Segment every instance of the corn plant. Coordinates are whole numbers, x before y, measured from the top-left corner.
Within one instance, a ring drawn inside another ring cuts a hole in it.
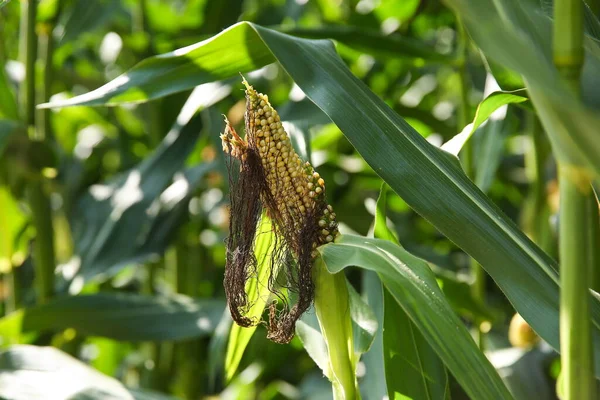
[[[597,192],[600,161],[598,77],[600,73],[600,3],[595,0],[363,1],[109,1],[27,0],[0,2],[0,224],[1,310],[0,397],[9,399],[120,398],[392,399],[596,399],[600,366],[600,222]]]

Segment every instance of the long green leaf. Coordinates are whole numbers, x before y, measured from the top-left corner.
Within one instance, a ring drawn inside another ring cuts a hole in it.
[[[358,266],[378,273],[383,283],[393,298],[402,308],[468,394],[474,399],[508,399],[512,398],[494,368],[480,351],[463,324],[450,307],[438,286],[435,277],[424,261],[411,255],[398,246],[388,241],[372,239],[349,235],[344,235],[334,244],[327,245],[319,248],[328,270],[334,274],[349,266]]]
[[[211,103],[197,94],[208,91],[210,96],[219,91],[219,87],[211,86],[196,91],[189,97],[176,122],[154,153],[133,168],[106,182],[92,186],[76,203],[71,218],[76,254],[81,263],[73,284],[75,288],[92,279],[102,279],[115,273],[125,265],[146,260],[150,256],[164,251],[184,212],[189,199],[205,174],[212,168],[214,164],[202,164],[181,173],[188,155],[193,150],[201,124],[201,117],[194,112],[199,108]],[[227,93],[217,94],[216,101]]]
[[[101,336],[123,341],[178,340],[206,336],[212,332],[218,323],[224,308],[223,302],[219,300],[197,300],[182,296],[174,297],[153,297],[129,294],[108,293],[101,293],[92,295],[70,296],[59,297],[46,304],[28,309],[24,309],[0,319],[0,333],[4,334],[8,330],[14,330],[15,321],[21,320],[21,331],[45,331],[72,328],[87,336]]]
[[[211,80],[220,79],[261,67],[277,59],[302,90],[343,132],[371,167],[416,211],[481,264],[500,287],[517,310],[540,335],[555,348],[559,347],[558,324],[558,306],[559,290],[556,264],[534,244],[466,177],[456,159],[445,152],[431,145],[356,78],[351,73],[338,56],[330,42],[299,39],[248,23],[242,22],[208,40],[172,53],[146,60],[124,75],[100,89],[64,102],[56,102],[45,106],[62,106],[78,104],[112,104],[161,97]],[[600,321],[600,304],[594,299],[594,322]],[[583,143],[583,147],[592,152],[600,145],[600,140],[592,143]],[[596,357],[596,370],[600,372],[600,357]],[[143,93],[143,96],[129,96],[133,93]],[[589,124],[589,130],[600,124]],[[567,147],[578,148],[573,142]]]
[[[522,74],[532,101],[551,140],[556,157],[564,163],[587,168],[591,174],[600,175],[600,146],[596,127],[600,125],[600,118],[596,111],[600,106],[599,78],[600,74],[600,55],[597,49],[597,42],[588,37],[585,65],[582,77],[582,90],[585,103],[576,98],[560,79],[552,60],[551,47],[552,21],[541,10],[538,2],[482,0],[475,2],[464,0],[447,0],[449,4],[461,18],[476,43],[490,59]]]
[[[329,25],[318,28],[306,28],[296,27],[287,29],[285,28],[280,30],[284,32],[293,35],[313,39],[320,39],[327,38],[336,40],[350,47],[372,54],[398,58],[398,57],[417,58],[435,62],[450,63],[454,61],[453,57],[439,53],[425,43],[414,39],[397,34],[385,35],[378,31],[371,31],[352,26],[335,26]]]
[[[385,363],[385,375],[388,391],[388,396],[395,399],[405,397],[416,399],[442,399],[449,398],[449,383],[446,368],[430,344],[398,303],[387,287],[383,287],[384,320],[383,325],[383,355]],[[386,213],[387,185],[383,184],[377,202],[374,229],[374,236],[399,245],[398,241],[386,223]]]
[[[176,400],[173,397],[159,393],[136,389],[129,389],[115,379],[102,374],[82,362],[55,348],[20,345],[0,353],[0,398],[15,400],[49,400],[60,399],[83,400]]]

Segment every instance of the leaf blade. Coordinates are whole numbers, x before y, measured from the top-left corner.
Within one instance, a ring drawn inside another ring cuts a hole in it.
[[[423,335],[469,395],[474,398],[512,398],[494,368],[479,350],[466,329],[445,300],[438,286],[434,276],[428,268],[425,262],[409,254],[398,246],[383,240],[365,238],[349,235],[344,235],[334,243],[318,248],[330,273],[336,273],[349,266],[357,266],[377,272],[395,300],[410,317]]]
[[[409,398],[428,399],[440,399],[447,398],[447,390],[449,383],[446,368],[433,349],[418,330],[407,314],[396,301],[387,287],[382,287],[383,301],[383,354],[385,365],[385,375],[389,397],[393,398],[405,396]],[[379,239],[384,239],[395,244],[400,245],[394,234],[387,226],[386,200],[388,187],[384,182],[381,188],[379,197],[376,204],[376,209],[374,229],[374,236]]]
[[[25,332],[57,330],[73,328],[87,336],[99,336],[126,341],[163,340],[178,340],[209,335],[217,324],[224,307],[221,300],[193,299],[183,296],[171,297],[147,296],[119,293],[99,293],[90,295],[58,297],[45,304],[23,310],[21,330]],[[13,318],[9,315],[0,320],[0,333],[5,326],[8,330],[12,324],[8,324]],[[5,320],[8,325],[2,324]]]

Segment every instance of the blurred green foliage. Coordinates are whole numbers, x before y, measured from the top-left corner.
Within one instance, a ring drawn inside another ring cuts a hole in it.
[[[215,59],[237,59],[226,52],[206,55],[195,65],[208,83],[191,89],[179,82],[151,82],[147,88],[119,93],[133,103],[102,107],[106,99],[82,106],[36,110],[36,126],[25,126],[22,109],[25,64],[19,56],[21,1],[0,2],[0,200],[0,346],[7,349],[0,357],[0,398],[21,400],[37,393],[47,398],[234,399],[331,399],[333,391],[305,337],[319,335],[313,310],[301,321],[299,336],[285,347],[267,341],[263,325],[251,337],[232,379],[226,379],[226,354],[231,321],[225,308],[223,276],[228,218],[228,175],[218,136],[223,129],[222,113],[236,126],[241,126],[245,108],[239,79],[223,79],[231,70],[209,71]],[[103,86],[147,58],[201,42],[242,20],[300,37],[333,39],[336,51],[354,76],[430,143],[440,146],[462,131],[459,114],[463,107],[474,118],[479,104],[482,110],[469,143],[475,151],[476,185],[548,255],[556,257],[553,217],[557,211],[555,167],[545,138],[524,92],[497,95],[482,103],[493,91],[523,89],[522,77],[498,60],[486,58],[470,40],[463,59],[457,50],[459,30],[454,11],[438,0],[44,0],[28,2],[38,6],[35,27],[39,42],[36,75],[36,104],[69,100]],[[336,125],[315,105],[276,62],[244,75],[279,110],[299,154],[311,161],[328,184],[327,199],[334,206],[343,233],[372,236],[375,216],[404,250],[429,262],[419,266],[429,281],[436,282],[457,315],[448,313],[448,325],[461,320],[470,330],[484,329],[489,357],[515,398],[555,399],[556,354],[545,342],[531,350],[511,347],[507,334],[514,309],[501,290],[488,277],[484,304],[471,294],[470,257],[391,190],[377,202],[383,182]],[[393,318],[409,320],[397,303],[381,312],[390,295],[375,276],[357,269],[347,270],[348,281],[373,309],[379,320],[378,336],[359,364],[357,372],[363,398],[380,400],[386,379],[414,375],[382,370],[407,365],[418,351],[393,365],[394,352],[425,339],[402,337],[414,326],[403,326],[392,336],[380,336]],[[36,290],[32,248],[37,235],[25,189],[32,182],[39,182],[51,205],[56,268],[52,285],[55,298],[41,305]],[[469,397],[429,348],[432,365],[442,382],[431,386],[456,399]],[[28,139],[27,132],[33,129],[45,132],[44,142]],[[169,66],[152,59],[140,64],[177,68],[179,59]],[[272,63],[272,54],[255,54]],[[19,370],[25,383],[13,380]],[[455,9],[467,6],[456,0]],[[466,80],[458,72],[464,65]]]

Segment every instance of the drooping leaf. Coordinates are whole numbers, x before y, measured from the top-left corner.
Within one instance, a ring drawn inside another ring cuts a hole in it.
[[[375,337],[378,327],[378,322],[374,313],[370,306],[365,302],[348,281],[345,282],[349,292],[350,310],[350,315],[352,322],[352,330],[354,346],[354,352],[357,354],[363,354],[369,350]]]
[[[214,165],[208,163],[180,172],[197,139],[201,125],[200,116],[194,116],[197,107],[204,104],[191,94],[176,123],[155,152],[134,168],[125,172],[106,183],[94,185],[77,201],[71,220],[76,256],[81,266],[71,288],[75,289],[91,279],[102,279],[113,274],[127,264],[142,262],[154,254],[160,254],[166,247],[186,209],[187,202],[202,178]]]
[[[208,372],[209,390],[214,391],[218,377],[222,377],[224,371],[226,348],[227,350],[228,337],[231,327],[232,321],[228,310],[225,310],[220,321],[217,326],[214,333],[211,338],[208,349]]]
[[[558,280],[556,264],[534,244],[466,177],[456,159],[445,152],[432,146],[351,74],[335,52],[330,42],[295,38],[248,23],[242,22],[208,40],[163,56],[146,60],[126,74],[104,87],[66,102],[55,102],[45,106],[63,106],[77,104],[110,104],[159,97],[212,80],[221,79],[261,67],[277,59],[311,101],[321,108],[342,131],[376,173],[417,212],[480,263],[498,284],[515,308],[542,337],[555,348],[559,347],[558,324]],[[600,141],[582,138],[575,134],[564,147],[571,154],[586,153],[588,161],[600,163],[600,158],[590,155],[599,153]],[[600,124],[587,111],[567,121],[580,121],[587,131]],[[536,79],[543,79],[551,92],[555,91],[556,75],[543,71]],[[600,321],[600,304],[595,299],[592,306],[595,325]],[[494,15],[484,26],[499,29],[500,16]],[[521,49],[524,45],[520,38],[512,34],[502,43],[514,40]],[[521,65],[503,50],[502,54],[511,65]],[[494,10],[487,0],[475,3],[474,8],[481,12],[480,2]],[[534,61],[526,67],[528,74],[538,70]],[[489,20],[478,16],[469,11],[469,20]],[[581,111],[581,106],[570,108],[570,102],[560,107]],[[451,0],[452,4],[460,4],[462,13],[465,1]],[[124,93],[144,93],[143,97],[131,97]],[[216,58],[212,55],[222,50],[224,57]],[[489,35],[491,40],[503,35],[495,33]],[[544,101],[543,96],[538,96],[534,103]]]
[[[117,400],[175,400],[175,398],[164,394],[142,390],[130,390],[114,378],[108,377],[61,351],[51,347],[40,347],[24,345],[18,345],[0,353],[0,397],[4,399],[19,400],[52,400],[57,399],[90,400],[112,399]]]
[[[388,396],[395,399],[404,397],[416,399],[442,399],[449,398],[449,384],[447,372],[443,363],[425,337],[398,303],[387,287],[382,288],[383,301],[383,356],[385,364],[385,379],[387,383]],[[377,202],[374,229],[374,236],[399,245],[398,241],[387,225],[386,216],[387,185],[383,183]]]
[[[311,312],[305,314],[297,321],[296,328],[296,332],[305,349],[309,355],[321,370],[326,377],[331,381],[333,378],[332,372],[329,363],[329,357],[326,343],[322,336],[316,315]]]
[[[4,333],[8,330],[14,330],[15,321],[19,322],[23,332],[61,330],[72,328],[87,336],[101,336],[123,341],[170,340],[180,340],[208,335],[214,330],[224,309],[224,304],[221,300],[203,299],[192,299],[184,296],[170,297],[148,296],[118,293],[99,293],[90,295],[70,296],[58,297],[43,305],[21,310],[0,319],[0,332]]]
[[[425,262],[411,255],[398,246],[388,241],[372,239],[349,235],[344,235],[335,242],[319,248],[328,270],[334,274],[349,266],[356,266],[377,272],[386,288],[395,301],[410,318],[428,344],[433,348],[439,357],[468,394],[473,398],[508,399],[512,398],[494,368],[480,351],[463,324],[450,307],[438,286],[434,276]]]

